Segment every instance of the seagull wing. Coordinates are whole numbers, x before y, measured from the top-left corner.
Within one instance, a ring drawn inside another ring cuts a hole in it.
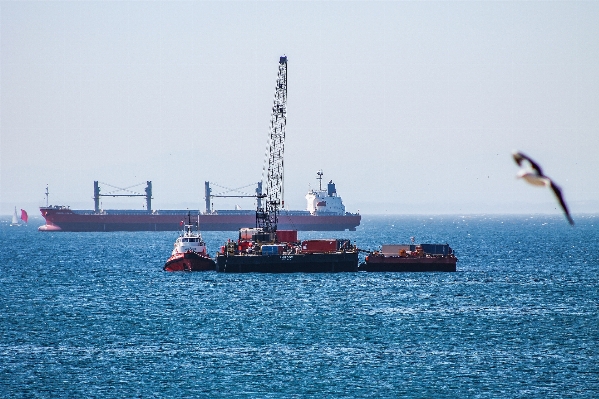
[[[527,160],[530,164],[532,169],[540,176],[544,176],[541,167],[529,157],[526,155],[520,152],[513,152],[513,157],[516,162],[519,166],[523,166],[521,164],[522,160]]]
[[[571,225],[574,225],[574,222],[570,214],[566,204],[563,198],[562,193],[560,187],[555,184],[551,179],[550,182],[550,186],[557,198],[563,210],[568,221]]]

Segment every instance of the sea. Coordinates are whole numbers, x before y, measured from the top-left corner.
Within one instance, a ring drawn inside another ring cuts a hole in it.
[[[364,216],[356,232],[299,232],[299,238],[349,238],[363,250],[377,250],[383,243],[449,243],[459,259],[456,273],[221,274],[216,272],[170,273],[162,271],[178,232],[38,233],[36,223],[10,228],[8,219],[0,224],[0,398],[536,398],[599,398],[599,215],[576,215],[574,228],[560,215]],[[237,232],[202,232],[212,254],[226,241],[237,237]]]

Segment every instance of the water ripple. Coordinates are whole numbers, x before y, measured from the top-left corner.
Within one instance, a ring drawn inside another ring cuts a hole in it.
[[[598,285],[599,256],[595,250],[599,237],[595,217],[577,218],[577,227],[571,230],[560,218],[444,217],[365,217],[358,231],[340,233],[364,248],[374,249],[383,242],[408,242],[410,235],[423,242],[449,242],[460,258],[457,273],[350,273],[330,275],[223,275],[215,273],[164,273],[161,268],[170,251],[176,233],[76,233],[42,234],[32,229],[0,229],[0,396],[20,398],[91,397],[99,398],[132,397],[322,398],[389,397],[527,397],[599,397],[599,296]],[[213,250],[235,233],[205,232],[205,240]],[[333,232],[299,233],[302,238],[333,236]]]

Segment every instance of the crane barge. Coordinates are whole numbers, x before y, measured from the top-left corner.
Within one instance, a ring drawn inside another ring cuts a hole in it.
[[[216,257],[216,267],[218,272],[233,273],[259,272],[264,273],[318,272],[352,272],[358,270],[358,249],[347,239],[308,240],[300,241],[297,237],[297,230],[278,230],[280,212],[284,205],[283,189],[284,171],[283,166],[287,103],[287,56],[281,56],[279,62],[279,68],[271,117],[267,147],[268,149],[263,178],[266,184],[266,193],[257,195],[260,199],[255,214],[255,227],[240,228],[238,239],[225,243]],[[308,200],[318,198],[314,193],[307,196]],[[328,191],[335,191],[334,186]],[[322,177],[321,171],[318,177]]]

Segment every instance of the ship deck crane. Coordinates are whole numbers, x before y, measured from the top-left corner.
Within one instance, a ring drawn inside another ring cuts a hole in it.
[[[267,144],[267,158],[264,165],[262,179],[266,184],[266,192],[260,195],[264,200],[264,207],[260,207],[260,201],[256,212],[256,227],[262,229],[264,233],[269,233],[274,234],[277,228],[279,208],[284,208],[283,184],[284,174],[283,162],[287,103],[287,56],[281,56],[279,62],[279,67],[274,99],[274,103],[272,109],[269,134]]]
[[[98,181],[94,181],[94,210],[96,213],[100,212],[100,197],[146,197],[146,211],[150,213],[152,212],[151,206],[152,194],[152,182],[147,180],[145,190],[145,194],[136,193],[128,189],[144,184],[142,183],[130,187],[122,188],[114,186],[107,183],[101,183],[117,190],[104,194],[100,194],[100,186]],[[116,192],[128,192],[131,194],[113,194]]]
[[[244,194],[244,193],[236,195],[222,194],[212,194],[212,189],[209,181],[205,181],[205,201],[206,206],[205,210],[205,214],[209,214],[212,213],[212,205],[211,200],[214,198],[257,198],[257,205],[259,209],[261,207],[262,191],[262,182],[257,182],[257,186],[255,190],[256,194]],[[212,183],[222,188],[228,190],[225,192],[241,192],[238,190],[248,188],[249,185],[235,189],[231,189],[226,187],[220,186],[214,183]]]

